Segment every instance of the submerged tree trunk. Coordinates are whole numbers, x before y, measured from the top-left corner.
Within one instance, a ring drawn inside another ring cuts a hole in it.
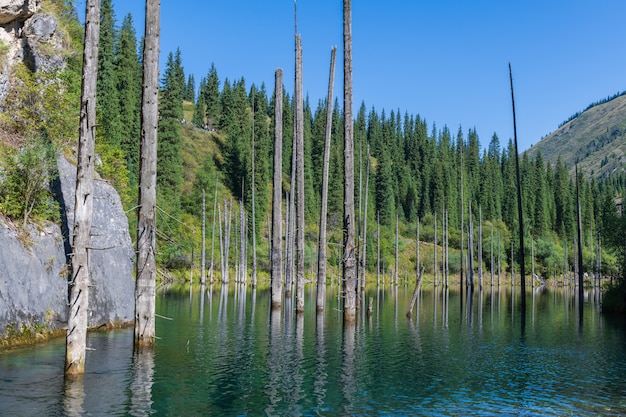
[[[399,218],[397,214],[396,216],[396,225],[395,232],[396,230],[395,239],[395,253],[394,274],[394,283],[397,287],[398,283],[398,279],[399,273],[398,274],[399,264]]]
[[[352,322],[356,320],[356,267],[355,244],[355,225],[354,220],[355,216],[354,197],[354,154],[353,131],[352,96],[352,33],[351,10],[351,0],[344,0],[343,7],[344,59],[344,220],[343,228],[344,238],[343,272],[344,300],[344,322]]]
[[[304,202],[305,198],[304,193],[304,136],[302,71],[302,48],[300,35],[296,34],[296,60],[294,105],[296,122],[294,139],[296,143],[296,200],[297,204],[296,209],[296,312],[304,312],[304,247],[305,209]]]
[[[275,122],[274,131],[274,156],[272,218],[271,263],[271,304],[272,308],[279,308],[282,303],[282,214],[281,206],[282,200],[282,150],[283,122],[282,118],[283,106],[283,98],[282,69],[277,69],[275,73],[275,101],[274,118]]]
[[[156,269],[155,259],[156,249],[156,192],[157,158],[158,96],[159,77],[160,7],[160,0],[146,0],[146,13],[143,58],[143,91],[142,96],[141,145],[138,225],[137,226],[137,251],[135,301],[135,316],[134,339],[136,348],[153,346],[155,341],[155,303]]]
[[[584,286],[583,258],[582,255],[582,216],[580,200],[578,169],[577,163],[576,166],[576,193],[577,215],[578,256],[578,298],[579,318],[582,323],[583,317]]]
[[[418,297],[422,279],[424,269],[422,266],[422,268],[418,273],[416,279],[416,285],[410,301],[409,307],[406,314],[407,317],[410,318],[416,301]]]
[[[83,75],[79,131],[78,158],[75,197],[71,271],[68,324],[66,340],[65,375],[84,375],[88,314],[88,299],[90,280],[88,251],[91,239],[91,227],[93,211],[94,152],[96,119],[96,89],[100,18],[100,0],[89,0],[86,5],[85,32],[85,40],[83,56]]]
[[[217,201],[218,179],[218,175],[216,174],[215,184],[214,201],[213,219],[212,228],[211,252],[210,276],[210,283],[213,283],[214,277],[214,266],[215,268],[214,259],[214,252],[215,228],[217,209]]]
[[[511,88],[512,106],[514,130],[515,164],[516,168],[517,195],[519,235],[520,249],[520,270],[521,298],[522,318],[525,318],[526,304],[525,279],[524,232],[524,228],[522,202],[522,195],[519,165],[519,155],[517,141],[515,108],[513,84],[512,71],[510,63],[509,62],[510,84]]]
[[[257,269],[256,246],[256,231],[255,190],[256,186],[255,179],[255,136],[254,121],[255,113],[254,102],[255,104],[254,95],[254,87],[252,90],[252,123],[251,156],[252,163],[251,170],[251,202],[252,242],[252,268],[251,275],[253,288],[255,288],[257,284]]]
[[[327,221],[328,189],[328,184],[332,122],[332,103],[334,82],[334,78],[336,55],[336,47],[332,47],[331,54],[330,71],[328,88],[326,121],[325,134],[325,143],[323,161],[322,194],[319,230],[318,262],[317,279],[317,290],[316,311],[323,311],[325,307],[326,275],[327,261],[326,251],[327,249],[327,239],[326,235]]]
[[[365,289],[366,283],[366,266],[367,232],[367,224],[369,193],[369,179],[370,159],[369,144],[367,150],[367,154],[366,177],[364,209],[363,224],[363,234],[361,256],[361,269],[362,271],[360,275],[361,279],[361,289]]]
[[[201,284],[204,285],[206,284],[205,266],[206,264],[206,242],[205,238],[206,226],[206,193],[203,187],[202,194],[202,214],[201,247]]]

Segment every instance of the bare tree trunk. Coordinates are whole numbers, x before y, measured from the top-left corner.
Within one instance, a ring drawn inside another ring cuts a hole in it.
[[[239,236],[240,240],[239,267],[239,271],[238,282],[242,283],[246,283],[247,279],[246,272],[244,265],[246,265],[246,260],[245,256],[246,252],[246,239],[245,226],[246,220],[245,218],[246,214],[244,208],[243,198],[240,202],[240,220],[239,229],[240,231]]]
[[[416,279],[416,285],[410,301],[409,307],[406,315],[409,319],[411,317],[414,306],[419,294],[419,292],[421,285],[422,278],[424,270],[423,266],[422,269],[418,271]]]
[[[361,278],[361,289],[365,289],[366,283],[366,266],[367,230],[367,224],[369,193],[369,177],[370,159],[369,144],[367,150],[366,180],[365,193],[363,225],[363,233],[362,246],[361,265],[362,273],[360,274]]]
[[[135,301],[135,316],[134,339],[136,348],[149,347],[155,346],[155,303],[156,269],[155,259],[156,249],[156,190],[158,103],[160,35],[160,0],[146,0],[146,13],[143,58],[143,79],[141,135],[139,202],[137,233],[137,251]]]
[[[214,201],[213,219],[212,230],[211,253],[210,279],[210,283],[213,283],[214,277],[214,266],[215,268],[214,259],[214,250],[215,228],[217,209],[217,201],[218,179],[218,174],[216,174],[215,184]]]
[[[326,251],[327,249],[327,216],[328,194],[328,184],[332,121],[332,105],[334,82],[334,78],[336,55],[336,47],[333,47],[331,51],[330,73],[329,78],[325,135],[325,143],[323,161],[322,196],[319,230],[318,262],[317,279],[317,288],[316,311],[323,311],[325,307],[326,277],[327,259]]]
[[[206,262],[206,242],[205,238],[206,224],[206,195],[203,187],[202,194],[202,228],[201,235],[202,233],[201,240],[201,284],[204,285],[206,284],[205,266]]]
[[[354,154],[352,100],[352,33],[351,10],[351,0],[344,0],[343,4],[344,52],[344,226],[343,284],[344,288],[344,322],[352,322],[356,320],[356,268],[355,245],[354,174]]]
[[[433,262],[434,260],[433,267],[433,274],[434,284],[435,288],[438,285],[437,280],[438,267],[437,260],[437,214],[435,209],[434,214],[434,225],[433,232],[434,230],[433,251]]]
[[[83,75],[79,131],[78,158],[75,197],[73,235],[72,243],[73,249],[71,266],[72,274],[70,285],[68,324],[66,340],[65,375],[80,375],[84,373],[88,319],[88,299],[90,279],[88,250],[91,242],[91,229],[93,210],[93,184],[96,113],[96,89],[100,18],[100,0],[89,0],[86,5],[85,32],[85,40],[83,56]]]
[[[473,291],[474,287],[474,247],[473,224],[471,205],[471,202],[469,205],[469,217],[468,221],[469,226],[468,235],[468,260],[469,258],[468,267],[468,278],[470,283],[470,287]]]
[[[377,212],[377,286],[381,285],[380,284],[380,227],[379,212]]]
[[[493,229],[493,224],[492,222],[491,228],[491,232],[490,253],[490,263],[491,267],[490,272],[491,270],[490,279],[490,286],[493,287],[494,283],[494,241],[493,243],[494,237]]]
[[[256,234],[255,197],[255,190],[256,186],[255,179],[255,132],[254,125],[255,109],[254,105],[255,102],[254,97],[255,91],[253,87],[252,92],[252,124],[251,157],[252,161],[251,172],[251,211],[252,233],[252,268],[251,275],[253,288],[257,287],[257,269],[256,246]]]
[[[518,214],[519,237],[520,247],[520,267],[521,299],[522,319],[525,320],[526,306],[525,277],[525,267],[524,244],[524,227],[522,201],[522,195],[519,165],[519,155],[517,143],[515,106],[514,97],[512,71],[511,66],[509,62],[510,81],[512,101],[512,106],[514,129],[514,138],[515,156],[516,170]]]
[[[416,226],[416,280],[420,278],[420,242],[419,221],[419,217],[417,217]]]
[[[477,253],[478,261],[479,288],[482,289],[483,285],[483,258],[482,235],[482,209],[479,205],[479,214],[478,237],[478,255]]]
[[[398,274],[399,264],[399,226],[398,228],[399,220],[398,215],[396,215],[396,224],[395,245],[395,254],[394,275],[394,283],[397,287],[398,283],[398,278],[399,272]]]
[[[500,228],[498,228],[498,258],[497,277],[498,287],[500,287],[501,264],[501,235]]]
[[[304,141],[303,100],[302,73],[302,48],[300,35],[296,34],[296,60],[294,106],[296,122],[295,127],[296,157],[296,199],[297,203],[296,212],[296,312],[304,312],[304,266],[305,260],[304,245],[305,211],[304,202],[305,198],[304,193]]]
[[[578,287],[579,318],[582,324],[583,316],[584,286],[583,258],[582,253],[582,212],[581,210],[579,185],[578,168],[576,163],[576,193],[577,215],[578,256]]]
[[[282,150],[283,122],[282,118],[283,106],[283,98],[282,69],[277,69],[275,73],[275,101],[274,118],[275,122],[274,133],[274,160],[273,183],[272,219],[271,262],[271,304],[272,308],[279,308],[282,303],[282,214],[281,206],[282,200]]]

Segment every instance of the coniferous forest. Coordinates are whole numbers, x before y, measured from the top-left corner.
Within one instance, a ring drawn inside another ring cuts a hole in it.
[[[436,267],[435,235],[440,236],[436,248],[442,254],[445,231],[449,250],[447,269],[452,275],[460,273],[461,257],[470,253],[481,262],[474,269],[490,272],[499,258],[501,274],[519,271],[518,257],[518,213],[516,197],[515,151],[511,138],[491,137],[485,149],[474,128],[441,126],[399,109],[378,109],[375,103],[359,103],[354,110],[354,169],[358,248],[366,253],[359,260],[368,280],[395,274],[401,278],[413,276],[418,252],[428,280],[443,272],[442,256]],[[157,180],[157,257],[161,279],[199,279],[201,269],[214,277],[219,267],[218,252],[230,233],[230,268],[249,268],[255,250],[260,282],[268,282],[270,267],[270,233],[274,131],[274,86],[256,85],[253,80],[221,78],[218,64],[208,62],[206,75],[186,74],[180,49],[169,53],[160,74]],[[533,160],[524,153],[520,155],[521,188],[525,223],[526,268],[544,279],[561,281],[577,267],[575,243],[577,228],[576,185],[580,190],[582,220],[583,270],[590,275],[622,276],[625,228],[617,210],[626,185],[623,173],[591,180],[584,172],[575,178],[564,163],[547,164],[539,152]],[[102,0],[97,85],[97,116],[96,151],[100,160],[95,169],[117,188],[129,213],[136,207],[139,164],[141,85],[141,48],[131,15],[117,19],[111,0]],[[327,105],[332,104],[328,207],[328,277],[337,277],[341,260],[343,196],[343,111],[338,100],[312,102],[307,95],[303,99],[305,235],[305,268],[307,279],[314,279],[317,259]],[[55,146],[68,146],[69,120],[77,113],[80,72],[79,59],[71,56],[62,75],[64,102],[76,105],[56,106],[61,113],[53,122],[28,123],[39,116],[26,114],[3,122],[4,130],[24,133],[29,139],[44,136]],[[282,162],[283,214],[289,217],[288,202],[293,196],[294,102],[290,80],[284,80]],[[21,185],[12,183],[11,166],[17,168],[17,153],[8,152],[2,163],[7,171],[0,207],[8,217],[20,218],[25,212],[15,206]],[[71,2],[51,1],[71,35],[73,51],[81,50],[82,36],[77,16]],[[12,93],[17,103],[27,98],[27,88],[45,88],[30,81]],[[203,205],[206,209],[205,269],[201,267]],[[46,206],[29,214],[32,220],[56,217]],[[32,75],[23,67],[16,76],[28,81]],[[135,229],[136,216],[129,214],[131,235]],[[396,218],[398,222],[398,263],[396,258]],[[418,223],[420,249],[416,250]],[[467,238],[471,219],[472,239]]]

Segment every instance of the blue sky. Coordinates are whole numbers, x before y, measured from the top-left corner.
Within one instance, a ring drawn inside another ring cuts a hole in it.
[[[559,124],[591,103],[626,89],[626,30],[622,21],[626,15],[626,3],[622,0],[583,1],[579,0],[528,0],[522,1],[490,0],[393,0],[383,1],[354,0],[353,5],[353,74],[355,113],[362,102],[370,109],[406,112],[426,119],[430,130],[434,122],[439,129],[446,124],[455,135],[460,125],[465,133],[475,127],[484,148],[496,132],[503,146],[513,134],[508,62],[513,68],[519,150],[524,150],[557,128]],[[294,4],[292,0],[186,0],[161,0],[161,71],[168,53],[180,47],[186,74],[193,73],[197,82],[208,73],[211,63],[215,64],[220,80],[245,78],[247,86],[265,83],[268,94],[273,90],[274,70],[283,68],[285,89],[291,94],[293,89],[294,45]],[[342,0],[299,0],[297,4],[298,28],[303,44],[303,83],[313,107],[326,96],[331,46],[338,46],[335,94],[342,101]],[[144,0],[112,0],[119,23],[127,13],[133,14],[139,37],[143,35]],[[84,0],[75,2],[79,14],[84,15]]]

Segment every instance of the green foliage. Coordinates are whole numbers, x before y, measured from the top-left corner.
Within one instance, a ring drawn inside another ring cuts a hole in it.
[[[44,136],[56,143],[63,144],[75,138],[77,132],[78,108],[80,93],[80,79],[75,72],[68,70],[61,72],[57,71],[33,73],[21,62],[13,70],[11,78],[11,88],[5,102],[5,111],[0,116],[0,126],[7,131],[25,136]]]
[[[131,202],[131,193],[129,181],[130,176],[123,151],[119,147],[106,143],[96,143],[96,153],[100,158],[101,164],[96,164],[96,171],[104,178],[108,180],[117,191],[124,204],[127,205]]]
[[[56,147],[40,138],[29,141],[21,150],[7,149],[1,161],[0,181],[0,212],[15,220],[20,220],[24,228],[29,221],[39,222],[47,220],[59,220],[59,214],[58,207],[49,190],[49,184],[56,174]]]

